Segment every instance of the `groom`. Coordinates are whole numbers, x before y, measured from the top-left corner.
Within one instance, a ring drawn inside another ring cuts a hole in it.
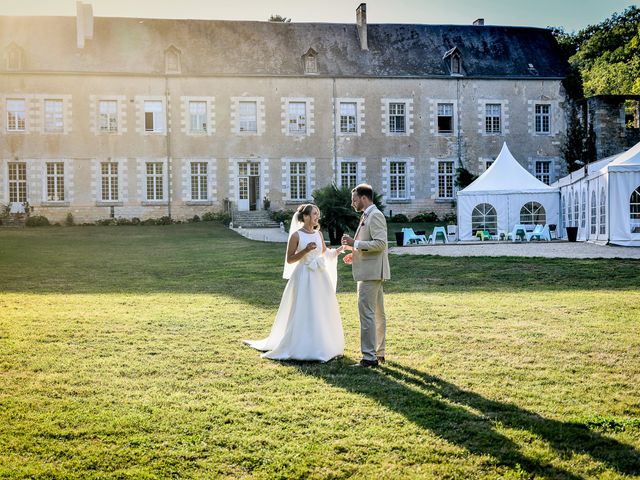
[[[345,263],[351,263],[353,276],[357,283],[358,305],[361,329],[361,350],[363,356],[358,365],[364,367],[376,366],[380,363],[384,363],[385,358],[386,317],[384,309],[383,281],[390,279],[390,270],[387,249],[387,229],[385,217],[373,202],[373,188],[367,184],[361,184],[352,189],[352,206],[358,212],[363,212],[360,223],[353,238],[345,234],[342,238],[342,245],[352,249],[352,255],[344,258]]]

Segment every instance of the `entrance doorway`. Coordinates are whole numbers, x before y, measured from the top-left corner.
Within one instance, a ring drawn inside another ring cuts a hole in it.
[[[254,211],[260,208],[260,163],[256,162],[242,162],[238,164],[238,211]]]

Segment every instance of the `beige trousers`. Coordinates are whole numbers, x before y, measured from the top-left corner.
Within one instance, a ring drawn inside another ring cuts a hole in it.
[[[383,280],[370,280],[368,281],[357,281],[357,288],[358,305],[361,330],[361,349],[364,360],[375,360],[380,356],[385,356],[386,336],[386,317],[384,309]]]

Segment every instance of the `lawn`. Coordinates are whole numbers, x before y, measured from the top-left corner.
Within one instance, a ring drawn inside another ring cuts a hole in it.
[[[639,478],[640,470],[640,262],[631,260],[588,260],[391,256],[392,280],[385,286],[388,318],[387,366],[376,369],[354,369],[348,366],[359,359],[355,287],[347,267],[341,264],[338,295],[346,334],[346,357],[327,363],[281,363],[263,360],[240,340],[267,336],[285,282],[280,277],[285,246],[249,241],[214,223],[150,227],[83,227],[0,230],[0,478],[297,478],[432,479]]]

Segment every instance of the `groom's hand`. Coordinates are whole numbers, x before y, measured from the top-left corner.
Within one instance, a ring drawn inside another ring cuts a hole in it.
[[[341,242],[343,246],[347,246],[353,248],[354,243],[354,239],[348,235],[346,234],[345,233],[342,237]]]

